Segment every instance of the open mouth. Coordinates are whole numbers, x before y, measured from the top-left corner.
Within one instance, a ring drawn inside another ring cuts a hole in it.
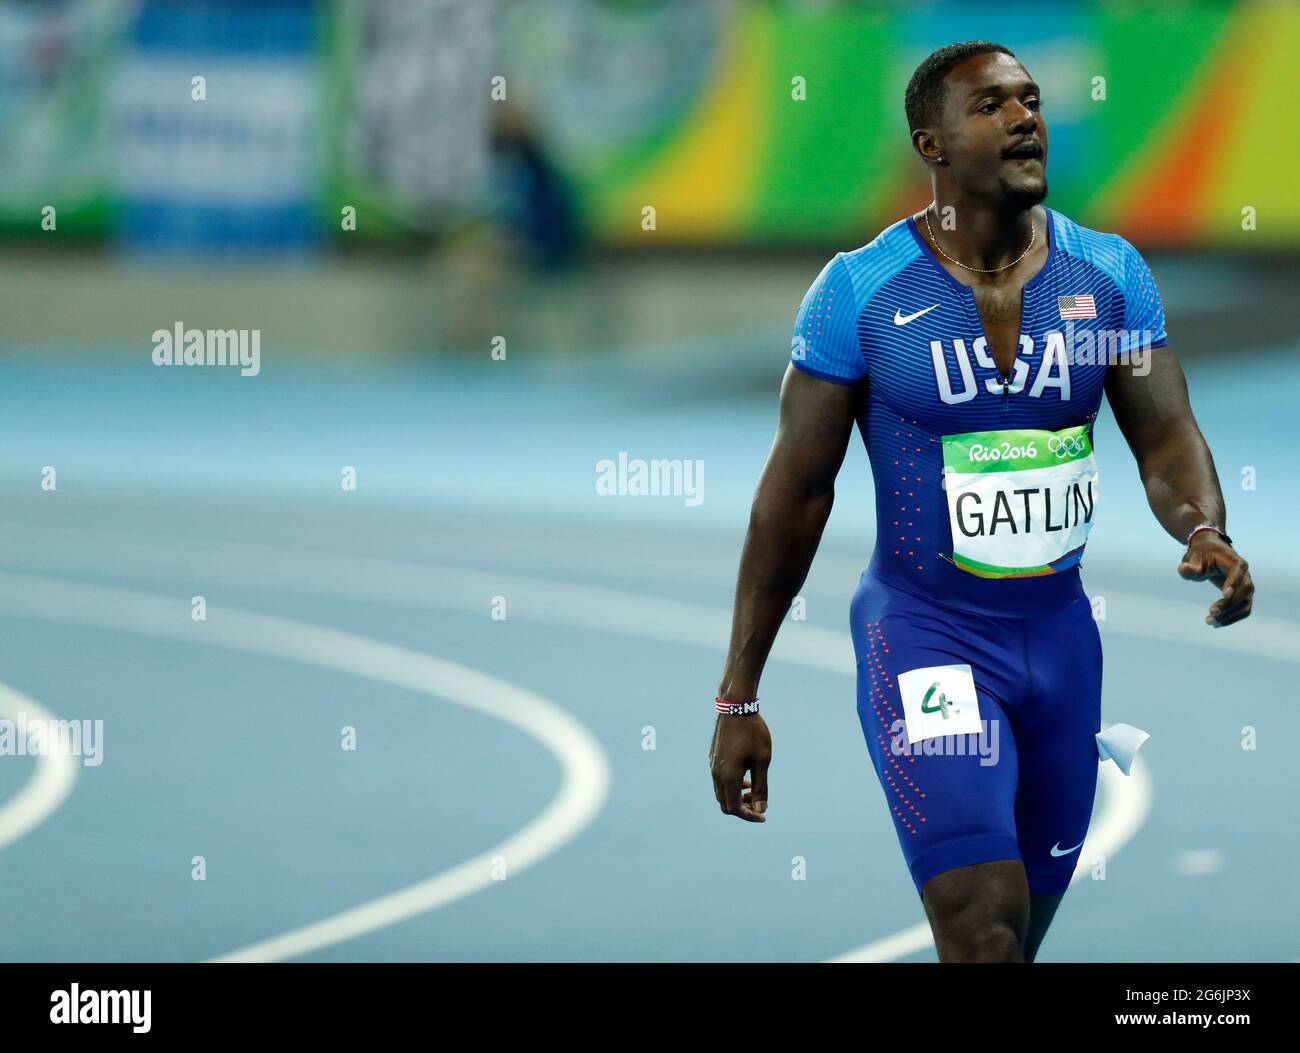
[[[1040,144],[1029,142],[1014,147],[1004,152],[1004,159],[1013,160],[1042,160],[1043,152]]]

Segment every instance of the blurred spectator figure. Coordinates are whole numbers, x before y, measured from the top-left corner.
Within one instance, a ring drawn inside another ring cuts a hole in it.
[[[520,111],[502,103],[493,126],[494,182],[498,200],[495,217],[516,239],[534,262],[550,268],[573,262],[579,243],[578,220],[571,187],[547,153],[535,131],[527,125]]]

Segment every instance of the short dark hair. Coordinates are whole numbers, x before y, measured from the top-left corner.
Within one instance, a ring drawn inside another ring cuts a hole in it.
[[[1015,58],[1014,52],[1003,45],[985,40],[974,40],[950,44],[933,52],[919,64],[910,79],[905,94],[905,109],[910,131],[933,125],[939,120],[944,100],[944,79],[953,68],[967,58],[986,53],[999,52]]]

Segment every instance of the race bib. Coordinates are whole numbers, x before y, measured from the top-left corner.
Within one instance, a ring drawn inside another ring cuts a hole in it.
[[[1092,523],[1098,496],[1098,472],[1086,424],[1057,431],[1027,429],[960,434],[942,437],[945,481],[953,546],[953,562],[962,569],[982,577],[1019,577],[1052,574],[1076,565],[1080,558]]]
[[[912,745],[937,736],[979,734],[983,731],[972,669],[968,663],[912,669],[899,674],[897,680],[903,706],[907,742]]]

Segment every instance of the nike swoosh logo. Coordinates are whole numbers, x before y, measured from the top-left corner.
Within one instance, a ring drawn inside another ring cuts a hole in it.
[[[1081,841],[1080,843],[1072,848],[1064,850],[1059,850],[1059,842],[1050,850],[1050,854],[1054,857],[1059,857],[1071,854],[1081,848],[1084,842]]]
[[[905,325],[925,314],[937,308],[940,304],[936,304],[910,315],[904,316],[901,315],[901,309],[896,309],[894,320],[894,324],[900,326]]]

